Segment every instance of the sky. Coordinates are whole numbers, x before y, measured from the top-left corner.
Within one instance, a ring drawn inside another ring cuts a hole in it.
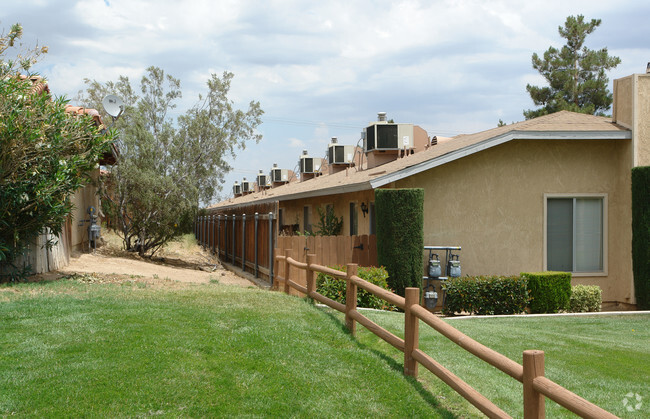
[[[231,163],[233,170],[226,178],[222,198],[231,194],[233,183],[245,177],[253,181],[260,168],[267,173],[275,162],[280,168],[294,169],[304,148],[313,157],[324,157],[331,137],[337,137],[340,144],[358,144],[362,131],[381,111],[396,122],[418,124],[431,136],[448,136],[477,132],[497,126],[499,120],[509,123],[523,120],[523,110],[535,108],[526,90],[526,84],[544,86],[544,80],[531,66],[531,55],[565,43],[557,32],[568,16],[582,14],[587,19],[602,19],[602,24],[587,38],[586,46],[592,49],[607,47],[610,54],[621,58],[622,63],[608,74],[610,81],[636,73],[644,73],[650,58],[650,3],[646,0],[527,0],[353,1],[225,0],[0,0],[0,28],[5,32],[16,21],[24,26],[23,44],[48,46],[49,51],[33,69],[47,78],[52,94],[73,99],[85,86],[83,80],[112,81],[125,74],[137,86],[147,67],[156,65],[180,80],[184,96],[176,103],[180,113],[192,106],[206,89],[209,74],[235,73],[229,97],[238,108],[246,110],[250,101],[259,101],[265,113],[258,131],[263,137],[259,143],[250,142]]]

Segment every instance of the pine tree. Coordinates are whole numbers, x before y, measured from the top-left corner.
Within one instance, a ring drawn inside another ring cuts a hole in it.
[[[605,71],[615,68],[621,61],[619,57],[609,56],[608,52],[606,47],[599,50],[590,50],[584,44],[586,37],[594,31],[601,23],[601,19],[593,19],[589,22],[585,22],[583,15],[567,17],[564,27],[559,27],[559,34],[568,41],[560,50],[551,46],[541,58],[535,52],[532,56],[532,65],[547,81],[550,86],[542,87],[527,85],[526,88],[534,103],[542,108],[524,111],[524,117],[528,119],[564,110],[592,114],[602,115],[609,109],[612,102],[612,94],[607,87],[609,80]]]

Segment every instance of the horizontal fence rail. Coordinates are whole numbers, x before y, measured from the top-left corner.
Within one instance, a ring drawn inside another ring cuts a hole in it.
[[[368,282],[357,276],[357,264],[351,263],[347,264],[347,273],[314,263],[316,255],[308,254],[306,263],[295,260],[290,255],[292,250],[275,249],[276,264],[282,264],[284,268],[282,277],[277,269],[276,283],[283,282],[283,291],[288,294],[292,288],[329,307],[345,314],[346,327],[355,335],[357,322],[404,354],[404,374],[417,377],[418,373],[418,364],[430,371],[462,396],[489,418],[509,418],[510,416],[480,393],[419,348],[419,321],[423,322],[468,352],[523,384],[524,418],[545,418],[545,396],[581,417],[590,418],[617,418],[613,414],[580,397],[544,376],[544,352],[535,350],[524,351],[522,365],[472,339],[430,312],[420,305],[420,288],[407,288],[405,298]],[[387,302],[404,310],[405,325],[403,340],[372,321],[358,311],[356,306],[358,288],[364,289]],[[339,303],[320,294],[316,291],[315,275],[318,271],[346,281],[346,304]],[[305,271],[307,284],[303,286],[292,280],[292,268]]]

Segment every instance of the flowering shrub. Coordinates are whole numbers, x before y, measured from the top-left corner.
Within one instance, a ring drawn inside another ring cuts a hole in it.
[[[502,314],[516,314],[524,311],[529,301],[526,280],[516,276],[482,276],[472,277],[468,276],[460,278],[451,278],[443,283],[443,288],[446,292],[444,314],[452,314],[464,312],[471,314],[487,315]]]

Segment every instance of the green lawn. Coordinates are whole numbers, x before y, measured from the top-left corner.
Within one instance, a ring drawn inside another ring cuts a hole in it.
[[[450,319],[446,321],[474,339],[520,363],[523,351],[529,349],[537,349],[545,351],[545,371],[547,377],[584,398],[623,418],[650,418],[650,314],[637,315],[552,317],[529,317]],[[522,417],[522,385],[505,374],[475,358],[424,324],[420,322],[420,348],[478,390],[513,417]],[[359,325],[357,338],[365,346],[397,362],[403,362],[403,354],[377,338]],[[420,366],[420,379],[426,388],[449,399],[453,404],[460,403],[460,397],[442,385],[438,378]],[[403,337],[403,316],[398,313],[364,312],[375,322]],[[628,412],[623,405],[623,400],[629,392],[643,396],[643,404],[639,411]],[[548,418],[576,416],[547,399],[546,410]],[[476,409],[471,415],[481,416]],[[337,313],[335,317],[341,320],[342,316]]]
[[[272,292],[213,284],[187,286],[174,283],[165,288],[139,282],[111,283],[89,283],[70,279],[50,283],[0,285],[0,416],[68,417],[205,416],[320,417],[453,417],[419,383],[402,375],[400,370],[377,354],[367,350],[349,335],[335,318],[299,299]]]
[[[402,354],[359,326],[357,340],[345,332],[341,314],[313,307],[304,300],[279,293],[214,284],[159,286],[136,281],[119,283],[89,283],[76,278],[52,283],[0,285],[0,416],[75,417],[174,416],[355,417],[480,417],[480,413],[421,366],[419,381],[402,376]],[[472,319],[447,321],[477,340],[519,362],[524,349],[540,349],[546,352],[546,376],[621,417],[650,417],[650,331],[650,315],[635,316]],[[472,357],[421,323],[420,347],[516,418],[521,416],[521,384]],[[402,336],[403,314],[370,311],[369,318]],[[629,391],[645,397],[641,411],[628,413],[621,402]],[[555,404],[547,401],[547,417],[571,416]]]

